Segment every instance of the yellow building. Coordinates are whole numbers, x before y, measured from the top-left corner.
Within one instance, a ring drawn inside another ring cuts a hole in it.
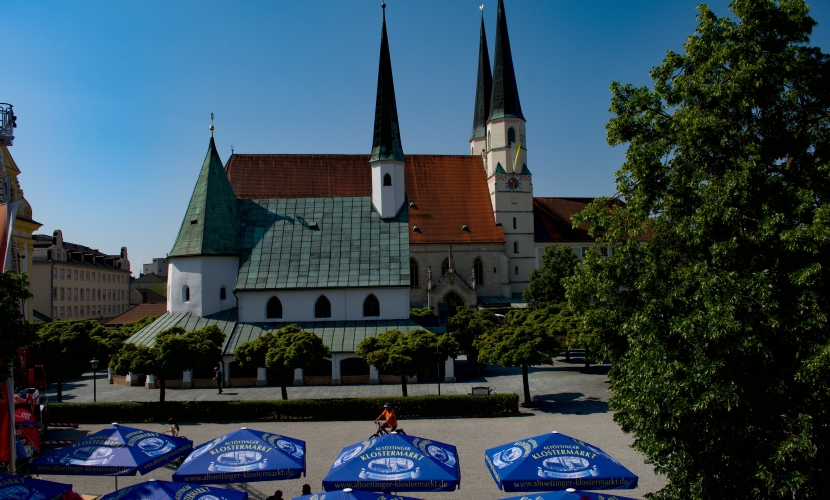
[[[24,196],[18,177],[21,173],[6,145],[0,145],[0,162],[3,167],[3,178],[0,184],[0,203],[10,203],[20,200],[17,216],[13,225],[11,251],[11,269],[15,272],[31,272],[31,265],[34,254],[34,244],[33,233],[43,225],[33,220],[31,206]],[[25,301],[24,306],[24,314],[27,321],[49,319],[34,317],[34,310],[31,306],[30,301]]]

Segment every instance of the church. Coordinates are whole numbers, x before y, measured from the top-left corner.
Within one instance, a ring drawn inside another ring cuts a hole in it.
[[[360,340],[395,328],[404,332],[421,327],[409,319],[410,307],[427,307],[435,311],[454,307],[505,309],[523,306],[521,294],[547,245],[570,245],[579,255],[592,243],[583,229],[571,229],[570,216],[591,201],[586,198],[533,198],[532,173],[528,166],[525,125],[515,76],[503,0],[499,0],[492,69],[482,17],[470,155],[405,155],[399,125],[384,8],[372,148],[369,155],[301,154],[233,154],[223,166],[213,139],[213,126],[207,152],[177,238],[169,255],[167,312],[127,341],[151,346],[158,332],[177,325],[189,330],[216,323],[227,335],[222,358],[228,368],[236,346],[292,323],[319,335],[332,350],[330,378],[323,383],[378,383],[382,376],[353,353]],[[436,196],[435,186],[465,186],[465,196]],[[310,383],[308,375],[297,369],[294,384]],[[455,379],[451,358],[444,369],[447,382]],[[232,369],[224,369],[226,377],[233,377]],[[266,383],[262,372],[256,383]]]

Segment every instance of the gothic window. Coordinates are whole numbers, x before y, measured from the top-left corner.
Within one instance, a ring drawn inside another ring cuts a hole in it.
[[[375,317],[380,316],[380,308],[378,300],[374,294],[370,294],[365,300],[363,306],[363,317]]]
[[[188,286],[184,286],[183,289],[183,294],[182,294],[184,303],[185,302],[189,302],[190,300],[190,291]]]
[[[220,300],[226,300],[227,298],[226,293],[226,289],[224,286],[220,288]]]
[[[519,274],[519,270],[518,266],[515,266],[515,270],[514,274],[517,275]]]
[[[410,259],[410,287],[418,287],[419,285],[418,264],[414,259]]]
[[[269,300],[267,304],[266,317],[269,319],[281,319],[283,315],[282,306],[281,302],[276,296],[272,296]]]
[[[508,131],[508,145],[515,143],[515,137],[516,137],[514,128],[510,127]]]
[[[324,296],[320,296],[317,300],[315,304],[315,318],[331,318],[331,305],[329,300]]]
[[[513,217],[513,229],[517,229],[517,218],[515,217]]]
[[[519,253],[518,241],[514,241],[514,246],[513,244],[514,249],[514,253]]]
[[[480,258],[476,258],[474,262],[474,267],[476,282],[477,285],[484,285],[483,270],[483,266],[482,262]]]
[[[383,182],[383,186],[392,186],[392,180],[390,174],[389,175],[388,173],[384,175]]]
[[[442,264],[442,276],[446,275],[448,273],[449,269],[449,262],[448,257],[446,260],[445,258]]]

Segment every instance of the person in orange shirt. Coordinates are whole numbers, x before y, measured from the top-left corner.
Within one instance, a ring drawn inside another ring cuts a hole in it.
[[[378,422],[382,420],[386,420],[381,426],[382,429],[390,428],[390,432],[394,432],[397,428],[397,414],[391,404],[392,403],[386,403],[382,414],[373,421]]]

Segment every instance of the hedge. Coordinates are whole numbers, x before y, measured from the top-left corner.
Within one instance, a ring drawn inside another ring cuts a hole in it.
[[[467,395],[366,398],[284,400],[195,401],[90,403],[50,403],[48,407],[48,419],[52,422],[93,423],[163,422],[172,417],[179,421],[222,422],[238,422],[292,420],[372,420],[379,415],[385,402],[391,402],[402,418],[436,417],[487,416],[518,414],[518,400],[517,394],[496,394],[487,396],[473,396]]]

